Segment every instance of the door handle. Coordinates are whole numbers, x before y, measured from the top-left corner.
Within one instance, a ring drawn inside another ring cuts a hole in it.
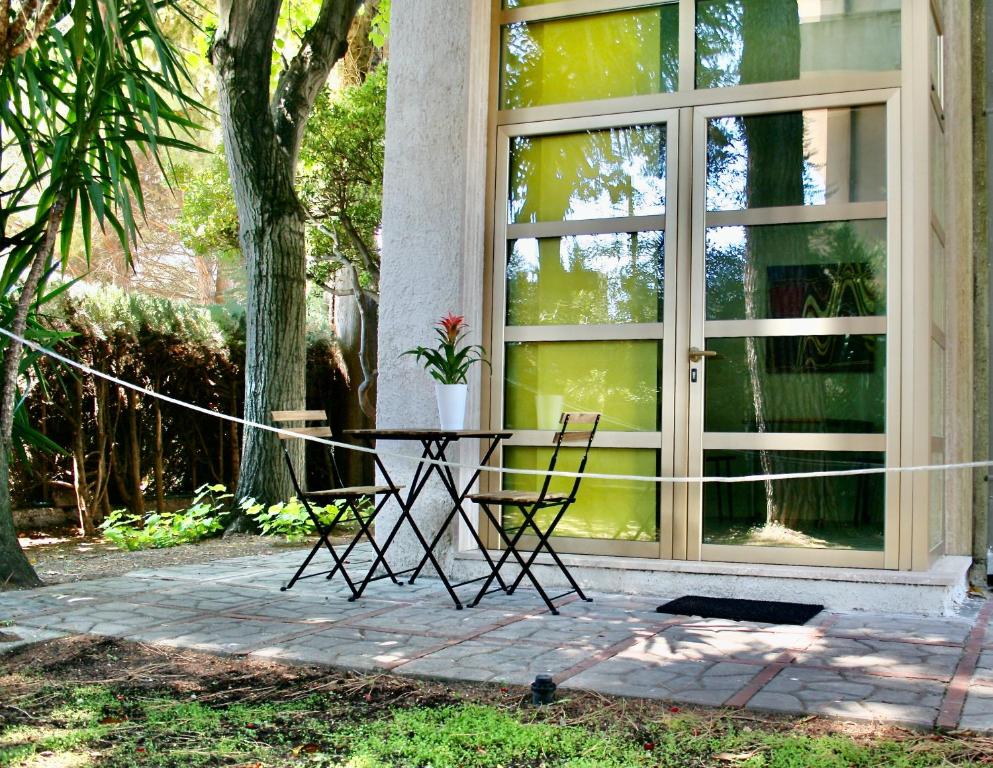
[[[717,357],[717,352],[710,350],[704,350],[694,346],[690,348],[688,352],[689,360],[692,363],[697,363],[704,358],[712,358]]]

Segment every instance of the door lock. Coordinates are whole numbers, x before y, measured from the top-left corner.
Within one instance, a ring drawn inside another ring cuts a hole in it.
[[[690,363],[696,363],[705,358],[712,358],[717,357],[717,352],[710,350],[704,350],[697,347],[690,347],[688,354]]]

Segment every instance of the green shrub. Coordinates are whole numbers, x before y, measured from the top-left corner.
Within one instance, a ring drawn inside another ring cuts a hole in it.
[[[228,500],[232,498],[223,485],[205,486],[199,488],[191,507],[173,512],[155,513],[143,518],[123,510],[115,510],[101,525],[105,537],[117,545],[128,550],[163,548],[194,542],[217,535],[223,530],[230,511]]]
[[[296,541],[315,534],[315,528],[303,504],[295,497],[286,502],[274,504],[267,508],[253,499],[243,499],[239,506],[246,514],[256,522],[263,536],[283,536],[289,541]],[[311,507],[324,526],[330,525],[338,515],[338,508],[332,504],[324,507]]]
[[[250,498],[244,499],[236,505],[232,503],[233,495],[226,492],[224,485],[205,485],[199,488],[191,506],[186,509],[144,517],[121,510],[114,510],[101,526],[105,537],[116,545],[128,550],[163,548],[195,542],[218,535],[223,531],[237,507],[255,521],[262,536],[281,536],[290,541],[297,541],[315,534],[314,526],[301,502],[295,498],[266,507]],[[324,526],[330,525],[338,515],[338,508],[333,505],[312,508]]]

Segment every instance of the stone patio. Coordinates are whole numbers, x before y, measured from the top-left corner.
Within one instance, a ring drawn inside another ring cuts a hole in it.
[[[798,627],[699,619],[655,613],[655,606],[678,595],[636,596],[594,593],[594,603],[568,602],[557,617],[547,613],[535,594],[523,589],[513,596],[493,595],[476,608],[456,611],[438,583],[427,578],[398,588],[387,581],[375,582],[359,602],[346,602],[344,585],[319,578],[301,582],[286,594],[278,590],[303,555],[292,551],[198,565],[135,572],[127,576],[19,592],[0,593],[0,620],[14,622],[3,630],[31,643],[73,633],[88,633],[217,653],[243,655],[289,663],[319,663],[363,671],[381,670],[403,675],[527,685],[537,673],[552,673],[560,687],[699,704],[890,721],[919,726],[993,731],[993,601],[971,600],[958,617],[927,619],[889,614],[819,614],[808,626]],[[357,573],[370,554],[356,551],[350,561]]]

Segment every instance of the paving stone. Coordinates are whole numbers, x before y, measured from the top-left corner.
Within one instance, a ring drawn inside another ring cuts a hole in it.
[[[606,648],[634,636],[635,631],[648,631],[649,623],[621,614],[614,620],[598,620],[559,615],[527,616],[516,622],[487,633],[481,637],[487,640],[499,640],[518,643],[532,643],[554,647],[578,647],[597,650]]]
[[[0,593],[0,621],[16,620],[57,611],[69,610],[98,602],[95,597],[71,594],[49,590],[32,590],[30,591],[15,591]]]
[[[978,662],[977,668],[974,674],[973,682],[993,688],[993,650],[981,652]]]
[[[670,700],[707,705],[721,705],[751,680],[757,672],[757,666],[724,662],[706,662],[679,660],[649,661],[620,655],[607,660],[564,682],[563,687],[590,690],[617,695]]]
[[[982,732],[993,732],[993,689],[987,688],[972,688],[968,693],[958,728]]]
[[[813,664],[870,672],[881,670],[887,673],[909,677],[935,677],[948,682],[954,673],[962,653],[962,648],[883,641],[865,637],[858,639],[847,639],[832,637],[816,638],[807,650],[798,654],[796,658],[796,664]]]
[[[198,613],[213,613],[232,610],[248,605],[271,599],[269,593],[251,588],[211,582],[200,585],[188,585],[178,586],[171,584],[167,590],[150,592],[140,595],[131,595],[127,598],[132,602],[137,602],[177,608]]]
[[[20,622],[32,626],[62,631],[121,637],[164,622],[182,620],[197,615],[191,611],[183,611],[170,607],[132,603],[115,602],[113,603],[97,603],[54,614],[25,618]]]
[[[515,619],[521,615],[509,611],[489,610],[481,608],[457,610],[451,605],[440,609],[419,604],[399,606],[395,609],[372,618],[355,620],[358,625],[388,631],[425,633],[445,638],[460,638],[494,626],[500,623]]]
[[[62,632],[15,624],[13,625],[0,627],[0,635],[12,636],[16,639],[0,643],[0,655],[20,647],[34,643],[48,641],[66,635]]]
[[[945,686],[940,682],[872,676],[848,671],[815,670],[792,666],[782,671],[750,700],[748,706],[752,708],[796,712],[801,711],[851,719],[892,721],[929,726],[933,725],[943,698]]]
[[[971,630],[974,621],[968,619],[953,617],[938,619],[882,614],[841,614],[828,632],[832,635],[848,635],[881,639],[955,643],[962,644]]]
[[[42,588],[39,592],[51,592],[60,594],[98,597],[104,599],[115,597],[121,597],[127,600],[131,595],[142,594],[175,587],[175,582],[144,578],[133,578],[126,576],[88,580]]]
[[[749,661],[774,661],[787,649],[797,647],[810,642],[808,633],[771,632],[754,629],[733,629],[720,631],[693,625],[672,627],[654,637],[643,640],[622,653],[625,657],[654,661],[682,660],[687,661],[725,661],[735,659]]]
[[[397,669],[396,673],[426,677],[526,685],[533,681],[537,674],[554,674],[564,671],[589,656],[582,648],[542,649],[529,648],[525,650],[518,646],[497,645],[480,640],[471,640],[436,652],[430,655],[403,665]]]
[[[281,622],[271,622],[225,617],[209,617],[173,622],[162,626],[134,632],[131,639],[174,647],[180,647],[215,653],[234,653],[245,652],[281,637],[307,630],[300,625]]]
[[[250,653],[252,657],[283,662],[324,664],[362,671],[388,668],[438,645],[439,639],[393,632],[383,632],[353,627],[332,627],[321,631],[260,648]]]
[[[397,604],[381,601],[363,599],[355,602],[349,602],[342,597],[328,597],[324,598],[295,596],[270,597],[223,613],[227,616],[305,624],[331,624],[353,619],[385,609],[398,606]]]

